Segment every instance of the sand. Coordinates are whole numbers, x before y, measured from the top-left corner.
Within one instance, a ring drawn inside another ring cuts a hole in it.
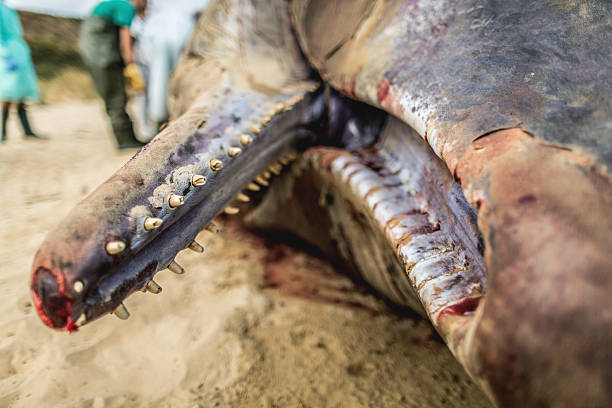
[[[34,127],[51,139],[46,142],[23,141],[13,116],[8,143],[0,146],[0,194],[3,198],[3,221],[0,226],[0,407],[414,407],[481,407],[490,406],[427,322],[409,315],[399,316],[318,257],[242,229],[234,222],[227,223],[223,234],[202,233],[199,240],[206,248],[205,254],[181,253],[177,259],[189,272],[181,277],[162,271],[156,279],[165,290],[159,295],[137,293],[124,302],[133,315],[125,322],[108,315],[71,335],[51,330],[42,324],[33,309],[28,286],[31,261],[45,234],[81,199],[128,159],[133,152],[117,153],[100,105],[96,102],[74,102],[33,108]],[[285,272],[288,279],[277,281]]]

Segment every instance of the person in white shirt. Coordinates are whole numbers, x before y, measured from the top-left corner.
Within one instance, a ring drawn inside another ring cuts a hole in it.
[[[138,37],[138,53],[143,64],[147,83],[146,102],[147,120],[155,124],[154,128],[156,132],[168,118],[167,98],[169,81],[172,73],[178,62],[185,44],[195,27],[197,14],[208,5],[208,0],[158,0],[152,4],[142,26],[138,28],[138,21],[133,29]],[[168,27],[172,27],[171,31]]]

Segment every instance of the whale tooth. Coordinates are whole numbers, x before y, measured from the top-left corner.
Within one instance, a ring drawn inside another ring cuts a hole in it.
[[[172,261],[168,266],[168,269],[173,273],[181,275],[185,273],[185,271],[183,267],[179,265],[176,261]]]
[[[240,210],[237,208],[228,206],[224,209],[224,213],[230,215],[234,215],[238,214]]]
[[[262,174],[263,177],[268,180],[272,177],[271,173],[268,171],[264,171]]]
[[[126,249],[126,245],[124,242],[120,241],[111,241],[107,243],[105,247],[106,251],[109,255],[116,255],[122,252]]]
[[[250,198],[248,195],[241,193],[239,193],[236,197],[237,200],[241,202],[247,203],[250,202]]]
[[[290,164],[291,162],[291,160],[286,156],[281,158],[280,157],[279,161],[282,165],[286,166]]]
[[[243,134],[240,139],[241,143],[243,146],[247,146],[252,143],[253,139],[250,135],[244,134]]]
[[[207,231],[215,234],[221,232],[221,227],[216,224],[213,222],[211,222],[205,229]]]
[[[234,157],[239,155],[242,151],[243,150],[237,147],[231,147],[229,148],[228,149],[228,154],[230,157]]]
[[[126,320],[130,317],[130,313],[129,312],[123,303],[121,303],[113,312],[113,314],[117,317],[122,320]]]
[[[193,175],[191,181],[192,186],[196,187],[200,187],[206,184],[207,180],[206,177],[205,177],[201,175]]]
[[[194,240],[190,243],[189,248],[190,249],[195,252],[202,253],[204,252],[204,247]]]
[[[78,327],[80,327],[87,323],[87,319],[85,313],[82,313],[76,321],[75,324]]]
[[[261,125],[255,124],[251,126],[249,130],[254,134],[259,134],[261,131],[262,130]]]
[[[273,173],[278,176],[281,174],[282,170],[282,165],[279,163],[275,163],[269,166],[269,170]]]
[[[247,188],[247,190],[256,192],[261,190],[261,189],[258,185],[254,183],[250,183],[246,188]]]
[[[179,195],[173,194],[171,194],[169,198],[169,205],[171,208],[175,208],[183,205],[184,203],[184,197]]]
[[[84,285],[82,281],[78,280],[73,284],[73,288],[76,293],[80,293],[83,291],[84,287]]]
[[[266,187],[269,186],[268,180],[267,182],[263,177],[259,176],[255,178],[255,182],[256,182],[261,185]]]
[[[217,171],[223,168],[223,164],[220,160],[216,159],[211,159],[210,162],[210,167],[212,171]]]
[[[162,287],[154,281],[152,280],[146,284],[146,290],[151,293],[156,294],[158,294],[162,292]]]
[[[163,224],[163,220],[159,218],[149,217],[147,217],[144,222],[144,228],[146,231],[150,231],[158,228]]]

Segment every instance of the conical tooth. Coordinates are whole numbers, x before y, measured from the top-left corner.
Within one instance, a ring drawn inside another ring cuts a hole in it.
[[[173,194],[171,194],[169,198],[169,205],[171,208],[175,208],[183,205],[184,203],[184,197],[179,195]]]
[[[250,183],[246,188],[247,188],[247,190],[256,192],[261,190],[261,189],[258,185],[254,183]]]
[[[290,164],[291,162],[291,160],[290,159],[286,157],[283,157],[279,159],[279,161],[282,165],[286,166]]]
[[[255,124],[253,125],[251,125],[250,129],[249,129],[252,133],[256,135],[260,133],[261,131],[261,125]]]
[[[84,285],[82,281],[78,280],[73,284],[73,288],[76,293],[80,293],[83,291],[84,287]]]
[[[247,203],[250,202],[250,197],[245,194],[241,193],[239,193],[236,197],[237,200],[241,202]]]
[[[75,323],[77,327],[80,327],[87,323],[86,313],[82,313],[76,321]]]
[[[202,253],[204,252],[204,247],[199,244],[198,242],[194,241],[189,245],[189,249],[190,249],[195,252]]]
[[[205,177],[201,175],[193,175],[191,181],[192,186],[196,187],[200,187],[205,185],[207,181],[206,177]]]
[[[111,241],[107,243],[105,247],[106,251],[109,255],[116,255],[122,252],[126,249],[126,245],[124,242],[120,241]]]
[[[298,157],[296,153],[290,153],[285,156],[285,158],[286,158],[290,161],[295,161],[297,158]]]
[[[184,268],[179,265],[176,261],[172,261],[168,266],[168,269],[172,272],[176,274],[184,274],[185,272]]]
[[[218,226],[218,225],[213,222],[211,222],[206,228],[207,231],[215,234],[220,232],[221,231],[221,227]]]
[[[262,174],[262,175],[264,178],[269,180],[272,176],[270,172],[268,171],[264,171]]]
[[[211,159],[210,162],[210,167],[212,171],[217,171],[223,168],[223,164],[220,160],[216,159]]]
[[[282,170],[282,165],[279,163],[275,163],[269,166],[269,170],[273,173],[278,176],[281,174]]]
[[[147,291],[154,294],[158,294],[162,292],[162,287],[155,282],[155,281],[152,280],[147,283],[146,288]]]
[[[235,215],[239,213],[240,210],[238,208],[227,206],[224,210],[225,214],[231,215]]]
[[[130,316],[130,314],[126,307],[125,307],[123,303],[121,303],[113,312],[119,319],[123,320],[127,320]]]
[[[242,149],[235,147],[231,147],[229,148],[228,149],[228,154],[230,157],[234,157],[239,155],[242,151]]]
[[[244,134],[243,134],[240,139],[241,143],[243,146],[247,146],[252,143],[253,139],[250,135]]]
[[[263,177],[259,176],[255,178],[255,182],[263,186],[269,186],[269,184]]]
[[[147,217],[144,222],[144,228],[146,231],[150,231],[158,228],[163,224],[163,220],[159,218]]]

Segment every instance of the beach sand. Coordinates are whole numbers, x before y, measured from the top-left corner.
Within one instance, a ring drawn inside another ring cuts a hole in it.
[[[189,272],[181,277],[162,271],[155,279],[164,289],[160,295],[137,293],[124,302],[133,316],[125,322],[108,315],[70,335],[47,328],[38,319],[29,294],[30,264],[46,233],[56,225],[74,205],[123,164],[135,152],[117,153],[100,105],[96,102],[73,102],[32,108],[32,118],[36,129],[51,139],[46,142],[23,141],[13,115],[8,143],[0,146],[0,194],[3,198],[3,220],[0,224],[0,407],[469,407],[490,407],[482,392],[473,384],[428,323],[413,316],[399,316],[318,257],[240,228],[236,222],[226,222],[223,234],[202,233],[198,240],[207,248],[205,254],[181,253],[177,259]]]

